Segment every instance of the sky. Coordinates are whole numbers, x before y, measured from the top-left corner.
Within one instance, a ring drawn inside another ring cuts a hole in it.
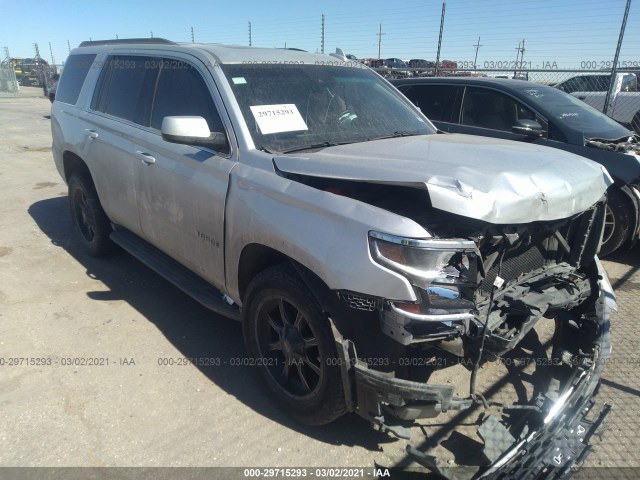
[[[64,62],[70,50],[84,40],[95,39],[145,37],[162,37],[175,41],[191,42],[191,27],[196,41],[248,45],[250,21],[252,45],[264,47],[294,47],[312,51],[321,51],[322,14],[325,18],[325,53],[333,52],[337,46],[359,58],[378,57],[378,39],[381,38],[381,58],[419,58],[432,60],[436,58],[442,6],[442,0],[412,0],[392,2],[388,0],[327,0],[320,2],[286,0],[250,1],[185,0],[181,2],[162,0],[62,0],[58,1],[0,0],[0,57],[6,56],[3,47],[8,47],[11,57],[34,57],[34,43],[38,44],[41,56],[47,61]],[[473,66],[478,41],[477,67],[495,68],[515,61],[519,46],[524,39],[523,61],[530,68],[603,68],[613,60],[627,0],[447,0],[441,53],[440,58],[457,61],[461,65]],[[640,66],[640,0],[632,0],[620,61]],[[378,36],[381,24],[383,36]]]

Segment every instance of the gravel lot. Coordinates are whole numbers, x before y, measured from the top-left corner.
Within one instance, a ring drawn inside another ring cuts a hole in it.
[[[389,467],[410,465],[404,450],[406,443],[377,432],[354,414],[326,427],[308,428],[295,424],[269,402],[250,367],[178,365],[182,358],[223,358],[229,362],[244,356],[240,324],[214,315],[130,256],[121,252],[106,260],[96,260],[83,253],[73,234],[64,184],[56,171],[50,152],[50,105],[37,88],[23,88],[17,97],[0,97],[0,358],[5,360],[0,367],[0,467],[364,467],[366,476],[371,479],[374,465]],[[640,248],[615,254],[604,262],[618,296],[619,312],[612,317],[613,356],[606,368],[598,401],[615,406],[602,437],[594,440],[594,451],[585,466],[580,478],[639,478],[640,470],[640,326],[637,313],[640,306]],[[83,478],[90,476],[85,470],[0,469],[0,478]],[[109,474],[98,473],[92,478],[142,478],[143,471],[131,469]],[[207,471],[207,479],[217,475],[245,477],[242,469]],[[414,428],[412,440],[415,446],[426,445],[425,429]],[[96,359],[97,365],[73,365],[75,359]],[[181,475],[198,478],[200,470],[181,470]],[[28,359],[19,365],[8,365],[10,358]],[[154,472],[152,478],[163,478],[163,470]],[[414,473],[412,478],[426,478],[425,473]]]

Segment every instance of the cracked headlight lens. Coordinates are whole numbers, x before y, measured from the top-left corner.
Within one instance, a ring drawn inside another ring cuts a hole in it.
[[[394,236],[377,232],[370,232],[369,237],[370,252],[375,262],[406,277],[415,288],[420,300],[418,304],[394,303],[396,309],[413,314],[438,316],[464,312],[468,312],[474,308],[474,293],[478,285],[478,254],[476,245],[473,241],[453,239],[413,239]]]
[[[460,296],[457,286],[466,287],[475,287],[477,283],[477,251],[476,244],[471,240],[423,239],[412,239],[394,236],[377,232],[370,232],[369,237],[370,250],[373,258],[377,263],[405,276],[415,286],[426,291],[429,296],[434,295],[445,298],[454,299]]]

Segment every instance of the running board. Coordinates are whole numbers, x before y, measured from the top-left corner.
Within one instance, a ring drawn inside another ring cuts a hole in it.
[[[229,305],[223,298],[223,294],[209,283],[161,251],[128,230],[119,229],[112,232],[110,236],[111,240],[140,261],[207,308],[218,314],[240,321],[241,319],[239,308],[233,305]]]

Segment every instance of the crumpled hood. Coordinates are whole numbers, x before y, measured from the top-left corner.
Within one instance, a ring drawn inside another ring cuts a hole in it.
[[[454,134],[403,137],[329,147],[317,152],[273,157],[274,163],[280,171],[317,177],[412,186],[427,189],[434,208],[496,224],[515,224],[566,218],[589,208],[600,199],[612,181],[606,170],[600,165],[573,154],[542,146],[476,136]]]

